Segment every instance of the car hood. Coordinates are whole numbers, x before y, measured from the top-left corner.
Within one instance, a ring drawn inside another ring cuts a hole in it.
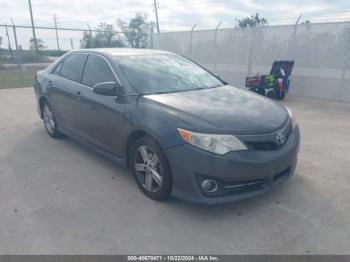
[[[144,96],[145,100],[150,100],[158,103],[170,110],[172,115],[186,123],[195,131],[206,132],[222,132],[238,134],[243,134],[271,132],[276,130],[284,124],[288,117],[288,113],[283,105],[262,96],[231,86],[227,85],[222,87],[183,92],[175,93],[157,94]]]

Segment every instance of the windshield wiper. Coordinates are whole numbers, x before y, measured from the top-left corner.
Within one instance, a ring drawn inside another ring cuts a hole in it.
[[[227,83],[223,83],[221,84],[216,85],[209,87],[212,88],[216,88],[221,87],[229,84]]]
[[[161,94],[165,94],[177,92],[178,91],[156,91],[158,92],[144,93],[140,94],[143,95],[152,95]]]
[[[216,85],[218,86],[205,87],[201,87],[190,89],[176,90],[164,91],[160,91],[149,93],[144,93],[141,95],[152,95],[163,94],[176,93],[187,92],[201,90],[214,88],[222,86],[223,85]]]

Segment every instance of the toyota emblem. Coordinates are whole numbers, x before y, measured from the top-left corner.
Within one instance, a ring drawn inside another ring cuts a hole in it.
[[[286,139],[285,134],[283,132],[279,132],[276,136],[276,141],[278,145],[283,145],[285,143]]]

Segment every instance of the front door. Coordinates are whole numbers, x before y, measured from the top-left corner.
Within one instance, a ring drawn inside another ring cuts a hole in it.
[[[81,135],[96,145],[116,155],[120,155],[121,123],[120,109],[124,106],[116,101],[116,97],[99,95],[94,93],[92,89],[95,84],[105,82],[116,82],[117,80],[115,75],[105,58],[98,55],[90,54],[87,59],[82,78],[81,95],[80,101],[79,116]]]

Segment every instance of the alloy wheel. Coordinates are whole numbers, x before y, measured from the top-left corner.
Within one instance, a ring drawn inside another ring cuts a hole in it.
[[[51,107],[46,104],[45,103],[43,110],[43,114],[44,124],[47,130],[50,134],[54,134],[56,125],[54,116]]]
[[[158,155],[151,148],[144,145],[140,145],[136,151],[134,162],[134,168],[138,179],[140,183],[147,191],[152,192],[156,192],[160,190],[163,184],[163,174],[164,174],[162,165]]]

